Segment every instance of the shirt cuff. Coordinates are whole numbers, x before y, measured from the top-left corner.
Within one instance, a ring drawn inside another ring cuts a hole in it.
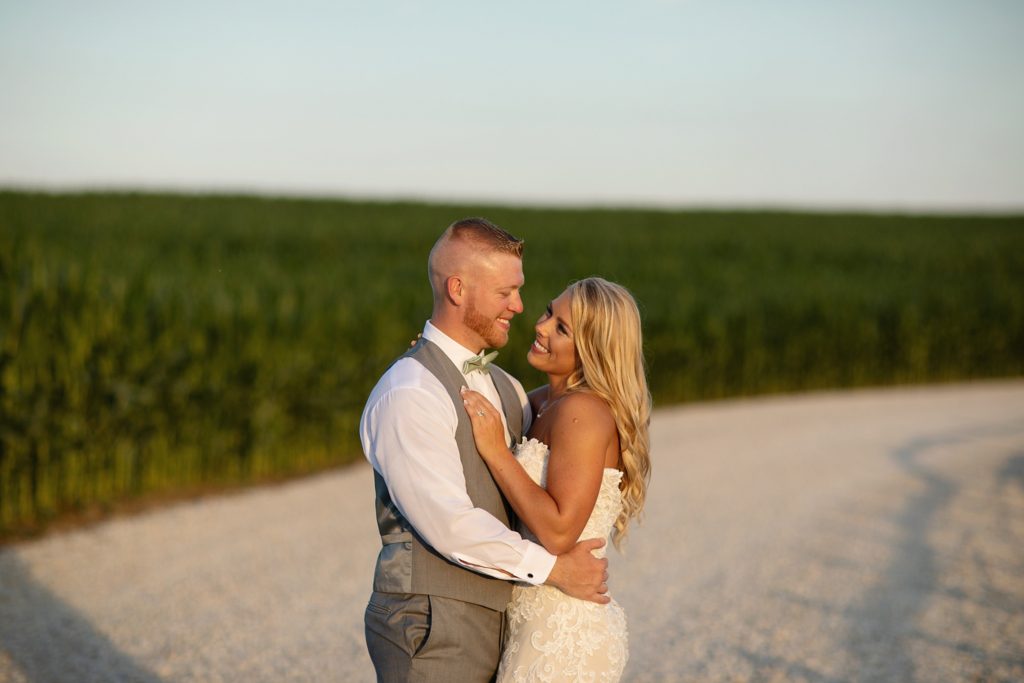
[[[522,561],[514,572],[519,580],[535,585],[541,585],[546,581],[556,561],[556,556],[548,552],[541,546],[532,543],[528,545]]]

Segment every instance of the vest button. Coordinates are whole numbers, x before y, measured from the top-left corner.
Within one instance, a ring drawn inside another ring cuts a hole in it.
[[[410,551],[412,548],[413,543],[408,541],[403,543],[404,548]]]

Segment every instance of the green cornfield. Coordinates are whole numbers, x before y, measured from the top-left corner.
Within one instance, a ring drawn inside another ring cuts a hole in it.
[[[657,405],[767,393],[1024,375],[1024,218],[693,211],[540,209],[245,197],[139,194],[52,194],[0,191],[0,538],[32,532],[67,514],[112,508],[126,501],[198,492],[308,473],[361,458],[356,428],[365,398],[378,376],[420,330],[431,309],[425,262],[431,244],[448,222],[481,214],[525,239],[526,313],[515,320],[511,342],[498,361],[532,387],[542,380],[524,361],[533,321],[570,280],[597,274],[629,286],[642,306],[651,387]]]

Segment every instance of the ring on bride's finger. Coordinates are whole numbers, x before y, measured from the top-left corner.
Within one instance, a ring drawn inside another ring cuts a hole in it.
[[[477,410],[479,411],[476,411],[476,414],[481,417],[485,416],[485,412],[481,410]]]

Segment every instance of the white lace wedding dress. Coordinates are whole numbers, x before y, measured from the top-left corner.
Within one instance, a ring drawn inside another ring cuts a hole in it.
[[[625,614],[615,601],[602,605],[569,597],[553,586],[515,585],[506,614],[507,628],[497,682],[561,682],[566,681],[609,682],[619,680],[628,657]],[[579,539],[607,538],[623,507],[619,488],[622,472],[606,467],[594,509]],[[537,439],[525,439],[516,447],[515,456],[534,481],[545,487],[549,448]],[[526,537],[536,541],[535,536],[524,528],[519,531]],[[606,548],[601,548],[596,554],[604,556]]]

